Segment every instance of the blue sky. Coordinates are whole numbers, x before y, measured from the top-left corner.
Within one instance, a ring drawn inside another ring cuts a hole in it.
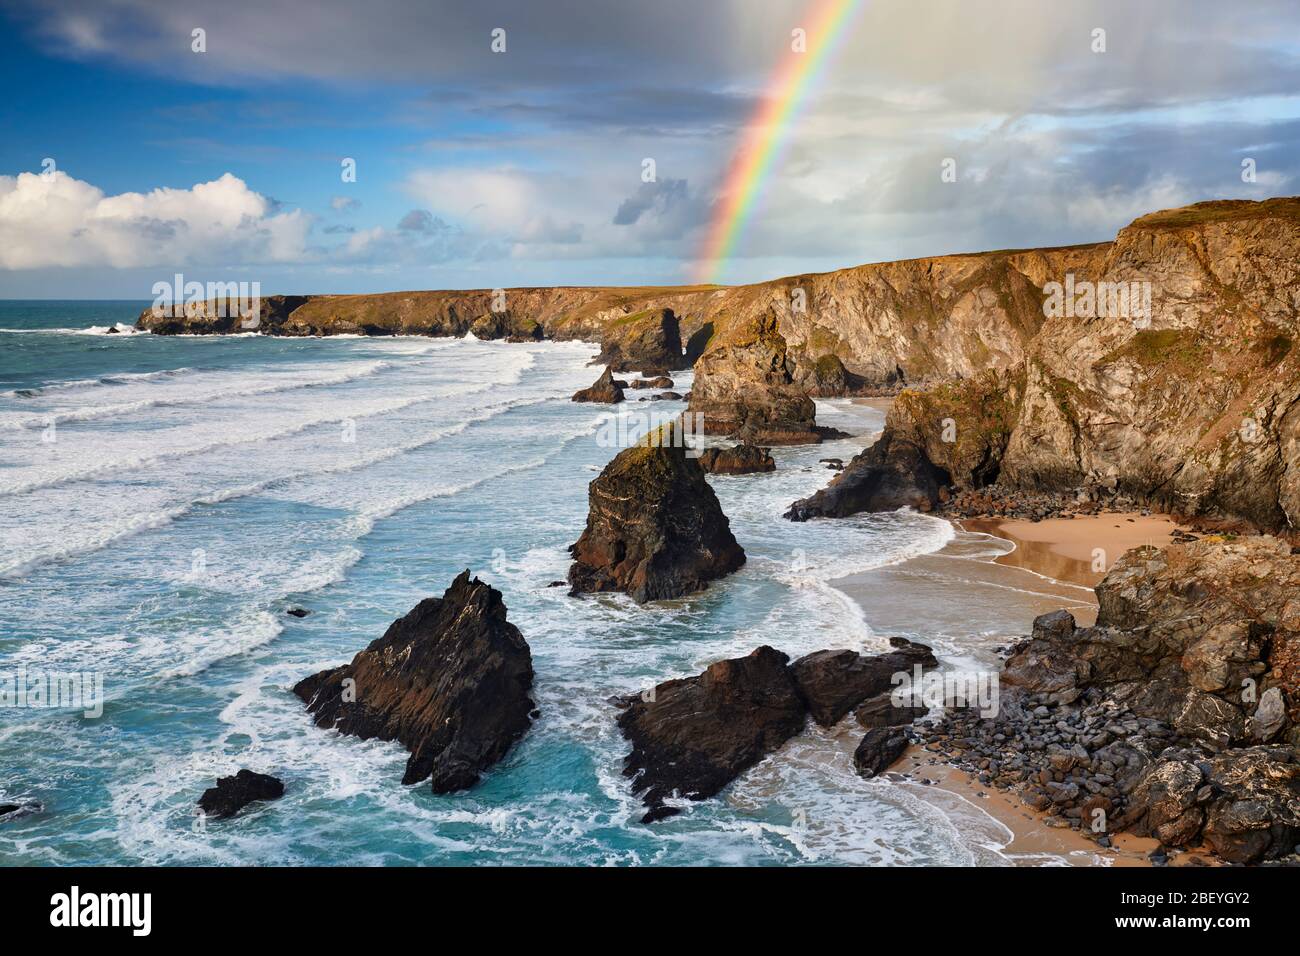
[[[257,279],[266,293],[583,284],[675,283],[689,280],[735,149],[811,4],[797,0],[608,0],[482,0],[478,3],[327,0],[195,3],[0,0],[0,128],[0,297],[148,297],[152,283],[180,271],[199,280]],[[1209,198],[1259,198],[1300,193],[1300,9],[1271,0],[1225,5],[1197,0],[1045,4],[1032,0],[889,2],[869,4],[791,131],[790,142],[724,275],[735,282],[918,255],[1099,240],[1146,211]],[[940,162],[956,159],[957,183],[941,182]],[[491,52],[491,29],[506,29],[506,53]],[[344,156],[357,160],[356,183],[339,178]],[[207,52],[191,52],[191,30],[206,30]],[[656,160],[656,181],[641,181],[646,157]],[[1242,181],[1241,160],[1254,162],[1255,181]],[[1106,50],[1092,49],[1096,28],[1106,29]],[[40,177],[46,156],[57,168]]]

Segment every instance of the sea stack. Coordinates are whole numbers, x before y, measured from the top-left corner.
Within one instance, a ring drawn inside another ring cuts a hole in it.
[[[624,401],[625,396],[622,385],[617,381],[613,379],[611,368],[607,366],[604,372],[590,387],[580,390],[573,395],[571,400],[575,402],[602,403],[608,403],[612,404]]]
[[[745,442],[770,446],[820,442],[822,438],[815,425],[815,403],[793,380],[794,365],[774,314],[765,314],[746,321],[735,321],[713,341],[696,363],[689,412],[702,415],[703,431],[713,435],[735,435]]]
[[[728,520],[698,461],[688,455],[674,425],[666,425],[617,455],[589,486],[589,513],[586,528],[571,550],[575,560],[568,574],[573,593],[622,591],[640,603],[678,597],[705,588],[709,582],[741,568],[746,555],[732,534]]]
[[[425,599],[346,665],[317,673],[296,685],[293,692],[307,703],[317,725],[366,739],[397,740],[411,753],[402,782],[409,785],[430,779],[434,793],[446,793],[473,787],[484,770],[498,762],[530,726],[534,705],[529,695],[533,677],[530,649],[518,629],[507,621],[501,593],[464,571],[440,598]]]

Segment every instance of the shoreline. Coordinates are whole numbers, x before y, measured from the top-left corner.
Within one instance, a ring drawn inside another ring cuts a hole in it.
[[[1004,616],[1022,613],[1026,617],[1018,627],[1020,635],[1028,635],[1034,615],[1064,607],[1084,626],[1095,622],[1097,602],[1091,590],[1105,575],[1094,569],[1095,550],[1103,551],[1106,568],[1129,548],[1149,544],[1162,547],[1170,543],[1174,532],[1188,530],[1166,516],[1129,513],[1105,513],[1066,519],[1030,520],[994,518],[949,519],[958,535],[941,551],[902,562],[895,573],[907,575],[911,564],[921,573],[945,573],[984,588],[1011,592],[1016,604],[1004,605]],[[1132,867],[1154,866],[1148,856],[1159,847],[1159,840],[1126,833],[1112,834],[1107,848],[1053,817],[1022,804],[1016,792],[987,785],[918,744],[911,744],[884,777],[906,787],[954,820],[979,813],[1006,832],[1006,842],[996,849],[1015,866],[1061,862],[1066,865]],[[875,594],[888,588],[893,569],[880,569],[884,583],[871,582],[872,571],[835,582],[866,614],[879,609]],[[1170,852],[1168,865],[1203,865],[1214,860],[1198,852]],[[991,539],[1011,546],[996,556],[976,546]],[[952,561],[963,561],[968,567],[953,569]]]

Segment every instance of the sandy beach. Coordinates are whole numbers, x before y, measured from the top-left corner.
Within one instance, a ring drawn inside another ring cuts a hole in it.
[[[939,635],[935,651],[961,666],[990,667],[998,649],[1028,634],[1034,616],[1067,607],[1082,626],[1095,622],[1097,604],[1091,588],[1105,576],[1094,566],[1108,566],[1130,547],[1168,544],[1178,524],[1163,516],[1119,513],[1040,521],[972,519],[954,522],[959,534],[941,551],[835,582],[862,606],[868,622],[878,634]],[[1018,866],[1062,861],[1071,865],[1150,866],[1148,855],[1158,847],[1158,841],[1122,833],[1113,837],[1109,849],[1021,803],[1016,794],[988,787],[916,745],[890,771],[891,776],[953,818],[970,817],[1000,845],[998,852]],[[888,597],[904,587],[921,596],[932,590],[934,600],[902,608]],[[1171,855],[1172,865],[1211,862],[1197,853]]]

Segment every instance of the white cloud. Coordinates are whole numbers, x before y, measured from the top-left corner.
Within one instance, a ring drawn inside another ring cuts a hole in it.
[[[275,204],[229,173],[216,180],[185,189],[161,188],[145,193],[130,192],[109,196],[93,185],[58,171],[48,174],[22,173],[15,177],[0,176],[0,269],[107,266],[116,268],[254,262],[291,262],[305,259],[312,218],[301,211],[275,212]]]

